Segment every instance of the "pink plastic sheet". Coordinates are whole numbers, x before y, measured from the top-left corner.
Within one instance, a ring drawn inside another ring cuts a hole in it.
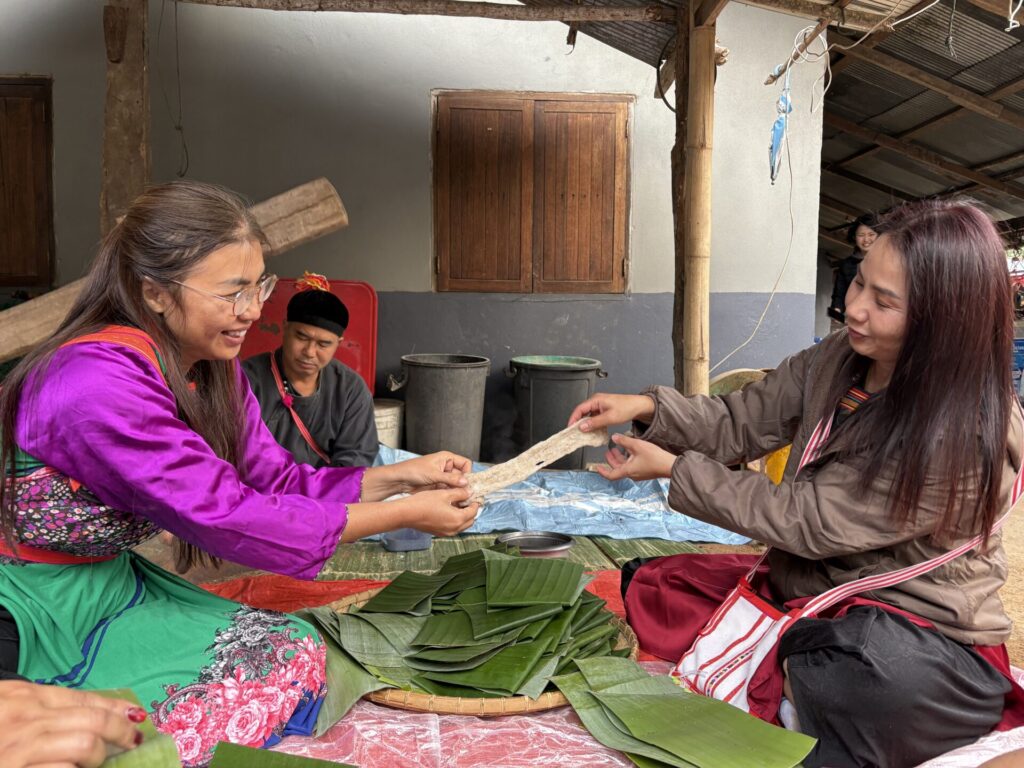
[[[411,712],[379,706],[363,700],[320,739],[290,737],[276,747],[275,751],[352,764],[365,768],[467,768],[472,765],[493,768],[534,768],[541,765],[576,766],[590,768],[633,768],[633,764],[622,753],[604,747],[588,733],[570,705],[531,715],[484,718]],[[644,662],[643,666],[653,674],[666,674],[671,667],[667,662]]]

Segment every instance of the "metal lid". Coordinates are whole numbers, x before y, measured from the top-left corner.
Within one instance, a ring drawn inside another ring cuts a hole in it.
[[[574,538],[568,535],[554,532],[526,531],[524,532],[512,532],[500,534],[497,538],[497,542],[518,548],[523,556],[546,557],[558,557],[574,545]]]

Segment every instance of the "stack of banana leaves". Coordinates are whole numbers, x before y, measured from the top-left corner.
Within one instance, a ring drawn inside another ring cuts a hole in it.
[[[565,560],[523,558],[511,551],[480,550],[450,557],[434,575],[406,571],[359,608],[343,614],[321,607],[300,614],[316,622],[324,635],[344,651],[344,659],[329,653],[329,690],[331,686],[331,656],[343,686],[359,695],[387,686],[436,695],[475,698],[491,698],[521,695],[536,699],[548,688],[551,677],[569,668],[574,660],[611,654],[628,655],[630,648],[614,650],[618,629],[603,600],[584,590],[593,577],[584,574],[582,565]],[[355,662],[368,677],[362,677],[346,662]],[[353,701],[340,703],[346,711]]]
[[[792,768],[799,765],[815,745],[815,739],[764,722],[726,703],[684,691],[669,676],[652,676],[632,660],[617,658],[576,659],[574,671],[554,678],[553,682],[569,701],[590,733],[604,745],[623,752],[640,768],[658,768],[664,766],[711,768]]]

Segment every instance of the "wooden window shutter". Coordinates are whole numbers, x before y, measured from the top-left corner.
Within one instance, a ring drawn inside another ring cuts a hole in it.
[[[534,291],[548,293],[589,293],[620,292],[624,291],[627,220],[627,129],[628,103],[624,99],[595,101],[537,101],[535,107],[535,170],[536,190],[534,208]]]
[[[0,286],[51,286],[53,279],[53,237],[51,163],[51,123],[50,119],[51,81],[37,78],[0,79]]]
[[[533,192],[533,101],[512,97],[482,97],[478,95],[449,94],[438,96],[435,156],[435,223],[438,291],[530,292],[532,275]]]

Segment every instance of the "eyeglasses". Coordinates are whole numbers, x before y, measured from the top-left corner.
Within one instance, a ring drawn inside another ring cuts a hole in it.
[[[246,287],[231,295],[224,296],[191,286],[183,282],[175,280],[169,281],[201,294],[232,304],[232,311],[236,317],[245,313],[256,299],[261,305],[270,297],[278,281],[278,277],[273,274],[268,274],[262,278],[253,286]]]

